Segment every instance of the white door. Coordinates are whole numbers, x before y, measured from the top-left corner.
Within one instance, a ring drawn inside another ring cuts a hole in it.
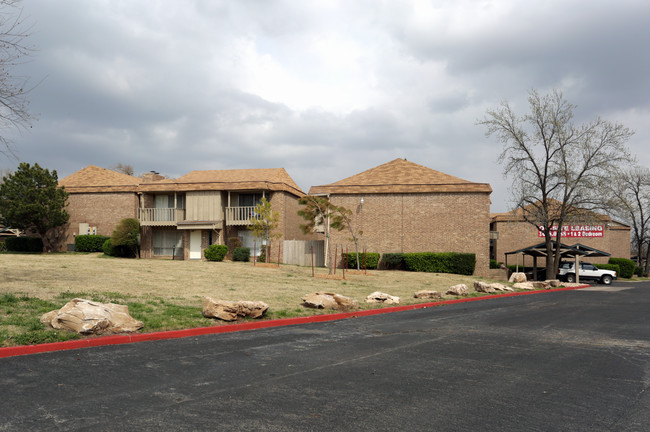
[[[201,242],[201,230],[194,230],[190,232],[190,246],[189,259],[202,259]]]

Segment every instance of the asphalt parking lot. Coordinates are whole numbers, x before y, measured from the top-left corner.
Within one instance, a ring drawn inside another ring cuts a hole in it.
[[[214,428],[269,431],[422,430],[646,431],[650,422],[650,283],[616,283],[612,286],[487,300],[347,320],[205,336],[47,353],[0,359],[0,430],[201,430]]]

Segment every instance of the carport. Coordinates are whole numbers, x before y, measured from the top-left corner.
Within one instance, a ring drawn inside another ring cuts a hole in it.
[[[576,282],[579,282],[579,265],[580,257],[601,257],[612,256],[608,253],[582,244],[567,245],[561,242],[559,250],[561,259],[573,258],[575,260],[576,278]],[[514,251],[505,253],[507,267],[508,263],[508,256],[515,254],[522,254],[522,267],[525,267],[525,255],[533,256],[533,279],[537,281],[537,258],[542,257],[547,258],[546,243],[542,242],[531,246]],[[556,241],[552,240],[553,250],[556,246]]]

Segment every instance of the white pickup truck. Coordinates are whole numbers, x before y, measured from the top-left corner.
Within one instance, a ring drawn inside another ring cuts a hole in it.
[[[593,264],[580,262],[580,267],[579,276],[580,280],[590,280],[602,283],[609,286],[613,280],[617,279],[617,275],[615,271],[609,270],[599,269],[595,266]],[[571,283],[576,282],[575,263],[571,262],[567,262],[562,264],[558,270],[558,279]]]

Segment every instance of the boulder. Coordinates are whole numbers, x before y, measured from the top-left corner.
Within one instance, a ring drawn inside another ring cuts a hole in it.
[[[527,282],[527,279],[525,273],[518,272],[511,274],[509,281],[511,283],[520,283]]]
[[[532,283],[534,288],[537,289],[549,289],[551,288],[551,284],[549,282],[543,281],[535,281],[533,282]]]
[[[420,291],[419,291],[414,294],[414,298],[421,298],[436,299],[440,299],[442,298],[442,294],[436,291],[430,290],[422,290]]]
[[[302,297],[305,306],[312,308],[323,309],[332,309],[347,310],[355,308],[358,308],[358,302],[354,299],[334,293],[327,293],[315,292],[317,293],[308,294]]]
[[[514,291],[512,288],[507,286],[500,283],[493,283],[489,284],[490,287],[491,288],[496,291],[510,292]]]
[[[562,283],[560,280],[556,279],[552,280],[550,280],[546,281],[550,284],[551,287],[559,287],[563,284]]]
[[[466,296],[469,294],[469,290],[466,284],[459,284],[451,287],[449,289],[446,293],[448,295],[462,296]]]
[[[234,301],[216,300],[209,297],[205,297],[202,312],[203,316],[207,318],[215,318],[227,321],[233,321],[245,317],[258,318],[262,317],[269,307],[266,303],[259,301]]]
[[[531,282],[524,282],[522,283],[516,283],[512,286],[517,289],[531,290],[535,289],[535,288]]]
[[[490,293],[494,293],[495,289],[491,287],[488,283],[480,281],[475,281],[474,284],[474,288],[476,292]]]
[[[101,303],[83,299],[75,298],[58,310],[51,311],[41,316],[40,322],[58,330],[70,330],[84,335],[97,334],[112,334],[138,331],[143,327],[143,323],[131,317],[128,311],[128,306],[110,303]]]
[[[376,291],[367,296],[365,301],[368,303],[375,303],[396,304],[400,304],[400,298],[395,296],[380,292]]]

